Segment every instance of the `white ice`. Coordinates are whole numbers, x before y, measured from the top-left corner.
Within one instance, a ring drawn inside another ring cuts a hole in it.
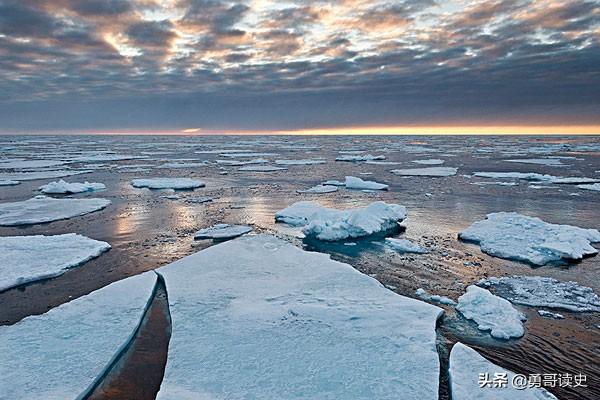
[[[146,156],[138,156],[126,154],[98,154],[94,155],[84,155],[76,157],[70,160],[73,162],[93,162],[114,161],[119,161],[137,159],[142,159],[149,158]]]
[[[282,167],[269,166],[265,165],[251,165],[243,167],[242,167],[237,170],[241,171],[245,171],[264,172],[270,172],[286,170],[286,168]]]
[[[33,180],[52,179],[65,177],[94,172],[91,170],[53,170],[51,171],[20,172],[14,172],[0,173],[0,180],[28,181]]]
[[[14,160],[16,161],[0,162],[0,169],[19,169],[38,168],[42,168],[58,166],[62,165],[67,164],[67,162],[54,160]]]
[[[445,296],[438,295],[434,295],[430,294],[422,288],[418,288],[415,293],[422,300],[435,302],[440,304],[449,305],[453,305],[453,306],[457,304],[455,301]]]
[[[189,168],[204,167],[208,165],[207,163],[201,162],[168,162],[170,163],[165,163],[158,166],[157,168],[166,169],[176,169]]]
[[[586,184],[578,185],[577,187],[581,189],[593,191],[600,191],[600,183],[597,183],[593,184]]]
[[[423,159],[421,160],[413,160],[412,162],[417,164],[426,165],[439,165],[444,164],[445,161],[441,159]]]
[[[321,185],[332,186],[345,186],[345,182],[344,182],[337,180],[328,180],[322,183],[324,184]]]
[[[490,331],[491,336],[502,339],[509,339],[513,337],[520,337],[524,335],[524,328],[522,322],[526,319],[524,315],[512,306],[512,304],[507,300],[492,294],[487,290],[471,284],[467,289],[466,293],[459,297],[456,309],[466,318],[472,320],[478,325],[478,329],[484,331]]]
[[[384,202],[374,202],[366,207],[341,210],[326,208],[315,202],[301,200],[276,213],[275,217],[276,221],[296,226],[304,226],[303,231],[306,236],[315,237],[320,240],[329,241],[334,241],[371,235],[377,233],[389,231],[397,227],[399,222],[406,218],[406,208],[396,204],[388,204]]]
[[[600,179],[581,177],[564,177],[545,174],[516,172],[475,172],[474,176],[494,179],[501,178],[501,179],[506,178],[518,179],[530,181],[554,183],[555,184],[582,184],[600,182]]]
[[[398,169],[389,171],[397,175],[408,176],[418,176],[441,177],[454,176],[457,172],[457,168],[453,167],[428,167],[424,168]]]
[[[0,186],[11,186],[20,184],[20,182],[19,181],[11,180],[0,180]]]
[[[507,162],[517,163],[534,164],[550,166],[564,166],[566,165],[562,163],[560,159],[556,158],[540,158],[536,159],[511,159],[503,160]]]
[[[255,158],[257,159],[245,160],[215,160],[216,163],[220,165],[233,166],[240,166],[256,164],[264,164],[269,162],[269,160],[268,159],[260,158]]]
[[[299,190],[298,193],[320,194],[335,192],[338,190],[338,186],[328,185],[317,185],[315,186],[305,190]]]
[[[178,190],[199,188],[205,186],[205,183],[201,181],[189,178],[149,178],[147,179],[135,179],[131,181],[132,186],[138,188],[161,189],[173,189]]]
[[[545,310],[539,310],[537,311],[539,315],[545,318],[556,319],[564,319],[564,317],[563,315],[559,313],[555,313]]]
[[[459,342],[452,347],[449,360],[449,378],[452,400],[557,400],[552,394],[541,388],[527,387],[527,382],[522,382],[526,386],[520,390],[513,386],[514,373],[490,362],[475,350]],[[480,386],[480,375],[486,375],[491,382],[499,374],[506,374],[507,381],[505,387]]]
[[[496,293],[514,303],[537,307],[543,307],[563,309],[574,312],[600,312],[600,300],[599,296],[595,294],[592,288],[580,285],[573,281],[561,282],[553,278],[536,276],[514,276],[510,277],[492,277],[481,281],[477,284],[487,287],[493,287]]]
[[[404,400],[438,399],[439,361],[436,345],[435,324],[443,310],[426,303],[398,295],[386,289],[374,279],[362,274],[349,265],[334,261],[324,254],[307,252],[271,236],[262,235],[241,238],[214,246],[159,269],[166,281],[172,321],[172,330],[165,373],[157,399],[261,399],[265,400],[296,399],[398,399],[399,393]]]
[[[0,226],[5,226],[28,225],[55,221],[70,218],[87,214],[104,208],[110,204],[110,200],[99,198],[73,199],[68,198],[60,199],[52,198],[41,195],[24,201],[6,203],[0,203]]]
[[[280,160],[276,160],[275,163],[279,165],[308,165],[325,164],[327,161],[323,159],[284,159]]]
[[[585,256],[597,254],[598,250],[591,246],[590,242],[600,242],[600,232],[595,229],[585,229],[573,226],[547,223],[538,218],[526,216],[513,212],[501,212],[488,214],[485,220],[476,222],[458,235],[460,239],[479,243],[482,251],[497,257],[527,262],[536,265],[542,265],[563,259],[572,260],[579,260]]]
[[[389,247],[398,252],[403,253],[415,253],[422,254],[427,253],[427,249],[424,248],[406,239],[386,238],[385,242]]]
[[[385,184],[380,183],[373,181],[365,181],[360,178],[351,176],[345,176],[345,186],[347,189],[364,190],[388,190],[389,186]]]
[[[55,308],[42,315],[28,317],[11,326],[0,326],[0,353],[2,357],[2,372],[0,376],[0,386],[3,398],[25,400],[60,400],[81,398],[104,372],[116,356],[131,340],[149,302],[156,280],[155,272],[149,272],[122,280]]]
[[[217,224],[210,227],[202,229],[196,232],[194,238],[197,239],[214,239],[218,240],[231,239],[243,235],[252,231],[253,229],[251,226],[244,225]]]
[[[370,154],[366,154],[368,155],[345,155],[337,157],[336,160],[337,161],[355,162],[364,161],[385,160],[385,156],[381,155],[374,156]]]
[[[60,275],[70,268],[76,267],[108,250],[111,246],[105,242],[95,240],[73,233],[50,236],[39,235],[31,236],[18,236],[0,237],[0,253],[2,257],[2,263],[0,263],[0,291],[34,281],[50,278]]]
[[[83,183],[76,182],[72,183],[69,183],[61,179],[62,180],[51,182],[45,185],[38,187],[40,191],[47,194],[62,194],[79,193],[95,191],[106,189],[105,185],[101,183],[91,183],[86,181]]]

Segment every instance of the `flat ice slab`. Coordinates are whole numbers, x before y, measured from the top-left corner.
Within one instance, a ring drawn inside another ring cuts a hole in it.
[[[417,253],[422,254],[427,253],[427,249],[424,248],[406,239],[386,238],[385,242],[389,247],[398,252],[403,253]]]
[[[94,172],[91,170],[54,170],[50,171],[45,171],[23,172],[14,172],[0,173],[0,180],[4,180],[25,181],[47,179],[52,179],[71,176],[89,173]]]
[[[493,287],[496,293],[514,303],[537,307],[543,307],[563,309],[575,312],[584,312],[589,311],[596,312],[600,312],[600,297],[594,293],[590,287],[582,286],[574,282],[561,282],[553,278],[536,276],[514,276],[501,278],[493,277],[482,280],[477,284],[486,287]]]
[[[534,164],[550,166],[567,166],[561,162],[561,159],[555,158],[537,158],[533,159],[508,159],[503,161],[515,163]]]
[[[376,280],[360,273],[349,265],[334,261],[324,254],[307,252],[271,236],[262,235],[241,238],[214,246],[159,269],[166,282],[172,320],[172,331],[166,368],[158,399],[324,399],[389,399],[420,400],[438,399],[439,361],[436,347],[435,323],[443,310],[426,303],[398,295],[386,289]]]
[[[55,160],[14,160],[12,161],[5,161],[7,162],[0,161],[0,169],[23,169],[44,168],[58,166],[66,164],[67,162]]]
[[[600,183],[596,183],[592,184],[582,184],[577,186],[578,188],[586,190],[595,191],[600,191]]]
[[[444,164],[445,161],[441,159],[423,159],[421,160],[413,160],[412,162],[417,164],[424,165],[439,165]]]
[[[69,183],[61,179],[61,180],[48,183],[49,184],[44,185],[39,188],[41,192],[48,194],[63,194],[80,193],[101,190],[106,189],[105,185],[101,183],[91,183],[86,181],[83,183],[77,182]]]
[[[520,337],[524,335],[524,328],[522,322],[526,318],[523,314],[514,308],[509,301],[500,297],[494,295],[487,290],[473,285],[467,287],[467,292],[459,297],[456,309],[466,318],[472,320],[478,325],[478,329],[484,331],[490,331],[491,336],[502,339],[509,339],[513,337]]]
[[[374,156],[370,154],[365,154],[367,155],[346,155],[340,156],[335,159],[337,161],[353,162],[368,161],[381,160],[385,160],[385,156],[381,155]]]
[[[10,326],[0,326],[0,353],[2,357],[2,372],[0,376],[0,386],[3,398],[25,400],[62,400],[79,398],[104,372],[121,349],[129,343],[142,317],[155,286],[156,275],[153,271],[122,280],[55,308],[42,315],[28,317]]]
[[[264,165],[250,165],[248,166],[242,167],[237,170],[242,171],[263,172],[269,172],[282,171],[288,169],[284,167],[279,167]]]
[[[334,192],[338,191],[338,187],[333,185],[317,185],[315,186],[305,190],[300,190],[297,192],[301,193],[316,194],[321,194]]]
[[[451,351],[449,361],[450,387],[453,400],[556,400],[555,396],[541,388],[527,387],[527,382],[522,382],[526,386],[521,389],[515,388],[513,384],[514,373],[498,366],[486,359],[473,349],[459,342],[454,345]],[[496,374],[506,374],[507,384],[502,387],[493,387],[493,381]],[[480,375],[489,379],[490,384],[480,387]]]
[[[585,256],[597,254],[598,250],[591,246],[590,242],[600,242],[600,232],[595,229],[585,229],[573,226],[547,223],[538,218],[526,216],[513,212],[500,212],[488,214],[485,220],[476,222],[465,230],[459,233],[459,238],[468,241],[479,243],[482,251],[497,257],[527,262],[536,265],[541,265],[562,260],[580,260]]]
[[[244,225],[217,224],[208,228],[202,229],[196,232],[194,238],[197,239],[211,239],[220,240],[231,239],[242,235],[250,232],[254,229],[251,226]]]
[[[389,171],[397,175],[408,176],[419,176],[440,177],[444,177],[456,175],[458,169],[454,167],[427,167],[425,168],[396,169]]]
[[[296,226],[304,226],[303,231],[305,235],[315,237],[320,240],[334,241],[371,235],[377,233],[389,231],[397,227],[399,222],[406,218],[406,208],[396,204],[388,204],[384,202],[373,202],[368,207],[343,210],[327,208],[315,202],[307,201],[301,201],[293,204],[275,214],[276,221]]]
[[[162,189],[173,189],[175,190],[192,189],[203,187],[205,186],[205,183],[201,181],[189,178],[150,178],[146,179],[135,179],[131,181],[132,186],[137,188]]]
[[[109,200],[100,198],[82,199],[57,199],[40,195],[28,200],[8,203],[0,203],[0,226],[6,226],[29,225],[50,222],[58,220],[66,219],[87,214],[104,208],[110,204]]]
[[[282,160],[277,160],[274,162],[278,165],[308,165],[325,164],[327,161],[323,159],[280,159]]]
[[[11,186],[20,184],[20,182],[19,181],[11,180],[0,180],[0,186]]]
[[[105,242],[94,240],[78,234],[70,233],[61,235],[47,236],[41,235],[0,237],[0,252],[2,259],[0,266],[0,291],[34,281],[54,277],[60,275],[70,268],[76,267],[108,250],[111,246]]]
[[[388,190],[389,186],[385,184],[380,183],[373,181],[365,181],[360,178],[351,176],[345,176],[345,185],[347,189],[364,190]]]

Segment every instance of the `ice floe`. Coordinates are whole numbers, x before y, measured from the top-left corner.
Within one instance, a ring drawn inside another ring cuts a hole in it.
[[[76,182],[74,183],[69,183],[63,180],[55,181],[39,187],[40,191],[47,194],[64,194],[79,193],[95,191],[106,189],[105,185],[101,183],[91,183],[86,181],[83,183]]]
[[[449,305],[453,305],[453,306],[457,304],[455,301],[447,297],[439,295],[434,295],[430,294],[422,288],[420,288],[416,290],[415,294],[422,300],[435,302],[440,304]]]
[[[344,182],[337,180],[328,180],[322,183],[324,184],[321,185],[334,186],[345,186],[345,182]]]
[[[405,207],[395,204],[388,204],[384,202],[374,202],[366,207],[341,210],[326,208],[315,202],[301,200],[276,213],[275,217],[276,221],[296,226],[304,226],[303,231],[306,236],[326,241],[334,241],[371,235],[377,233],[390,231],[398,227],[398,223],[407,217]]]
[[[20,182],[19,181],[11,180],[0,180],[0,186],[11,186],[20,184]]]
[[[202,229],[196,232],[193,238],[198,240],[203,239],[207,239],[222,240],[231,239],[243,235],[252,231],[253,229],[252,227],[245,225],[216,224],[210,227]]]
[[[530,181],[545,182],[557,184],[580,184],[600,182],[600,179],[581,177],[564,177],[535,173],[511,172],[476,172],[472,175],[479,177],[498,179],[510,178]]]
[[[317,185],[308,189],[304,190],[300,190],[297,192],[301,193],[316,194],[321,194],[334,192],[338,191],[338,187],[336,186],[330,185],[326,185],[322,184],[324,185]]]
[[[137,188],[162,189],[170,189],[179,190],[200,188],[205,186],[205,183],[201,181],[189,178],[149,178],[147,179],[135,179],[131,181],[132,186]]]
[[[350,155],[345,155],[337,157],[335,160],[338,161],[353,162],[368,161],[381,160],[385,160],[385,156],[381,155],[374,156],[370,154],[364,155],[354,155],[348,154]]]
[[[578,188],[586,190],[596,191],[600,191],[600,183],[597,183],[593,184],[582,184],[577,186]]]
[[[427,253],[427,249],[424,248],[406,239],[386,238],[385,242],[389,247],[398,252],[403,253],[415,253],[422,254]]]
[[[471,348],[459,342],[452,347],[449,360],[449,380],[452,400],[557,400],[552,394],[541,388],[528,385],[527,380],[520,380],[519,389],[514,383],[515,373],[500,367],[489,361]],[[502,387],[494,387],[494,379],[500,376],[506,378]],[[480,377],[484,377],[482,385]]]
[[[158,166],[157,168],[166,169],[178,169],[189,168],[204,167],[208,165],[207,163],[201,162],[168,162],[170,163],[165,163]]]
[[[550,166],[562,166],[560,167],[566,166],[566,165],[562,163],[560,159],[556,158],[540,158],[536,159],[508,159],[503,161],[515,163],[534,164]]]
[[[31,236],[18,236],[0,237],[0,253],[2,257],[2,263],[0,263],[0,291],[34,281],[50,278],[60,275],[70,268],[78,266],[108,250],[111,246],[105,242],[95,240],[73,233],[50,236],[39,235]]]
[[[345,186],[347,189],[364,190],[388,190],[389,186],[385,184],[380,183],[373,181],[365,181],[360,178],[351,176],[345,176]]]
[[[276,160],[275,163],[278,165],[308,165],[325,164],[327,161],[323,159],[284,159],[280,160]]]
[[[389,171],[397,175],[408,176],[418,176],[441,177],[454,176],[457,172],[457,168],[453,167],[428,167],[424,168],[397,169]]]
[[[87,214],[104,208],[110,204],[110,200],[99,198],[73,199],[64,198],[58,199],[41,195],[24,201],[4,203],[0,203],[0,226],[6,226],[27,225],[50,222],[58,220],[66,219]]]
[[[499,295],[514,303],[536,307],[558,308],[574,312],[600,312],[600,297],[594,293],[593,289],[585,286],[581,286],[575,282],[561,282],[553,278],[536,276],[514,276],[510,277],[493,277],[482,280],[477,284],[487,287],[493,287],[494,291]]]
[[[54,160],[15,160],[4,162],[0,161],[0,169],[21,169],[42,168],[60,166],[68,163],[67,162]]]
[[[118,161],[138,159],[142,159],[149,158],[146,156],[139,156],[124,154],[97,154],[93,155],[84,155],[76,157],[71,159],[71,161],[76,163],[83,162],[93,162],[114,161]]]
[[[460,239],[478,243],[482,251],[493,256],[527,262],[536,265],[542,265],[564,259],[569,260],[579,260],[586,256],[593,255],[599,252],[589,243],[594,242],[600,242],[600,232],[595,229],[585,229],[573,226],[547,223],[538,218],[526,216],[513,212],[501,212],[488,214],[485,220],[476,222],[458,235]]]
[[[421,160],[413,160],[412,162],[417,164],[424,165],[439,165],[444,164],[445,161],[441,159],[423,159]]]
[[[545,318],[555,319],[560,320],[560,319],[564,319],[564,317],[562,314],[558,313],[551,312],[546,310],[539,310],[537,311],[539,315]]]
[[[157,277],[153,271],[122,280],[55,308],[42,315],[28,317],[11,326],[0,326],[0,351],[3,369],[0,375],[0,386],[3,398],[25,400],[57,400],[86,398],[85,394],[105,372],[117,356],[130,342],[141,320],[152,294]]]
[[[257,159],[245,160],[215,160],[216,163],[220,165],[233,166],[240,166],[258,164],[262,164],[269,163],[269,159],[259,158],[255,158]]]
[[[248,166],[242,167],[237,170],[241,171],[245,171],[262,172],[272,172],[285,170],[288,168],[271,166],[261,165],[250,165]]]
[[[50,171],[19,172],[14,172],[0,173],[0,180],[27,181],[33,180],[52,179],[65,177],[94,172],[91,170],[52,170]]]
[[[350,266],[330,259],[328,255],[304,251],[268,235],[240,238],[214,246],[159,269],[165,280],[169,296],[172,330],[165,373],[157,399],[250,398],[279,400],[292,397],[310,399],[397,399],[400,392],[405,400],[438,399],[439,359],[436,349],[435,324],[442,311],[439,307],[392,293],[374,279],[360,273]]]
[[[505,339],[509,339],[513,337],[520,337],[524,335],[524,328],[522,322],[526,319],[524,315],[512,306],[508,300],[492,294],[487,290],[471,284],[467,289],[466,293],[460,296],[456,308],[465,318],[472,320],[478,325],[478,329],[484,331],[490,331],[490,335],[496,338]]]

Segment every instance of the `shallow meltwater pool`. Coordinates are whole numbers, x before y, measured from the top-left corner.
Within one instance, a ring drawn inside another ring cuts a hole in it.
[[[600,192],[582,186],[600,178],[600,137],[565,137],[558,141],[540,137],[419,137],[417,144],[412,137],[199,137],[77,136],[40,138],[0,136],[0,181],[20,182],[0,187],[0,226],[3,217],[2,204],[23,202],[41,194],[38,188],[53,181],[102,183],[106,189],[73,194],[46,194],[57,199],[107,199],[111,204],[100,210],[61,219],[0,227],[0,237],[75,233],[110,245],[111,249],[92,259],[71,264],[57,276],[40,279],[0,292],[0,325],[13,326],[29,316],[40,315],[123,279],[156,269],[216,244],[210,240],[194,240],[194,232],[220,223],[250,225],[254,231],[249,235],[272,234],[304,250],[329,254],[333,260],[340,261],[373,278],[398,295],[419,299],[417,289],[458,302],[469,286],[493,277],[539,276],[582,285],[600,294],[600,258],[594,255],[537,266],[491,255],[476,243],[459,240],[458,234],[490,213],[514,212],[548,222],[592,229],[600,229]],[[525,376],[572,374],[586,377],[585,383],[543,386],[560,399],[600,399],[600,313],[512,303],[513,307],[525,316],[523,337],[506,340],[495,338],[456,310],[454,305],[425,300],[445,310],[436,327],[437,349],[440,356],[439,398],[449,399],[448,356],[457,341],[468,345],[496,365]],[[126,393],[139,393],[139,399],[154,399],[163,378],[171,329],[166,291],[161,286],[132,342],[88,398],[119,399]],[[363,237],[330,242],[305,237],[302,227],[275,222],[275,213],[298,201],[313,201],[325,207],[343,210],[365,207],[377,201],[406,206],[407,216],[397,229]],[[387,190],[355,190],[340,186],[324,193],[305,193],[307,189],[331,180],[344,181],[346,175],[387,185]],[[183,190],[134,188],[132,179],[168,178],[200,180],[205,186]],[[432,167],[456,167],[456,174],[444,176],[402,176],[390,171]],[[422,253],[398,252],[385,243],[385,237],[405,239],[427,250]],[[370,154],[377,159],[353,156]],[[502,294],[492,286],[491,293]],[[275,167],[256,169],[247,166]]]

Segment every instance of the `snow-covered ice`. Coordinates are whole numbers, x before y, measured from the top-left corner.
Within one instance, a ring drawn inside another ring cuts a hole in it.
[[[159,269],[166,282],[172,320],[172,332],[164,377],[157,399],[282,399],[397,399],[400,392],[403,400],[438,399],[439,359],[436,349],[435,324],[442,311],[439,307],[392,293],[374,279],[362,274],[349,265],[331,260],[328,255],[304,251],[269,235],[240,238],[214,246]]]
[[[539,315],[545,318],[556,319],[564,319],[564,317],[563,315],[559,313],[555,313],[545,310],[539,310],[537,311]]]
[[[83,183],[76,182],[74,183],[69,183],[61,179],[62,180],[51,182],[45,185],[38,187],[40,191],[47,194],[60,194],[79,193],[95,191],[106,189],[105,185],[101,183],[91,183],[87,181]]]
[[[427,253],[427,249],[424,248],[406,239],[386,238],[385,242],[389,247],[398,252],[403,253],[415,253],[422,254]]]
[[[2,263],[0,263],[0,291],[34,281],[50,278],[60,275],[70,268],[78,266],[108,250],[111,246],[105,242],[95,240],[73,233],[50,236],[39,235],[31,236],[18,236],[0,237],[0,253],[2,257]]]
[[[304,190],[300,190],[297,192],[301,193],[316,194],[321,194],[334,192],[338,191],[338,187],[336,186],[330,185],[326,185],[322,184],[324,185],[317,185],[308,189]]]
[[[596,183],[592,184],[582,184],[577,186],[578,188],[586,190],[596,191],[600,191],[600,183]]]
[[[500,367],[487,360],[475,350],[459,342],[452,347],[449,360],[449,380],[452,400],[557,400],[552,394],[541,388],[531,387],[525,382],[523,388],[518,389],[512,384],[515,373]],[[491,382],[497,374],[506,374],[507,384],[502,387],[480,386],[479,376],[486,374]]]
[[[388,190],[389,186],[385,184],[380,183],[373,181],[365,181],[360,178],[351,176],[345,176],[345,186],[347,189],[364,190]]]
[[[525,319],[524,315],[512,306],[508,300],[494,295],[485,289],[471,284],[467,289],[466,293],[460,296],[456,308],[465,318],[472,320],[478,325],[478,329],[484,331],[490,331],[491,336],[502,339],[509,339],[513,337],[520,337],[524,335],[524,328],[522,323]]]
[[[282,171],[288,169],[284,167],[279,167],[264,165],[250,165],[248,166],[242,167],[237,170],[241,171],[245,171],[262,172],[269,172]]]
[[[457,304],[455,301],[445,296],[438,295],[434,295],[430,294],[422,288],[420,288],[416,290],[415,294],[421,299],[427,301],[432,301],[440,304],[449,305],[453,305],[453,306]]]
[[[384,202],[374,202],[366,207],[341,210],[326,208],[315,202],[307,201],[301,201],[293,204],[275,214],[276,221],[296,226],[304,226],[303,231],[306,236],[315,237],[320,240],[333,241],[359,237],[392,230],[398,227],[398,223],[407,217],[405,207],[395,204],[388,204]]]
[[[189,178],[150,178],[146,179],[135,179],[131,181],[132,186],[137,188],[162,189],[173,189],[175,190],[192,189],[203,187],[205,186],[205,183],[201,181]]]
[[[417,164],[424,165],[439,165],[444,164],[445,161],[441,159],[423,159],[421,160],[413,160],[412,162]]]
[[[131,340],[140,322],[152,294],[157,278],[155,272],[148,272],[110,284],[101,289],[57,307],[40,316],[30,316],[10,326],[0,326],[0,351],[3,369],[0,375],[0,386],[3,398],[25,400],[58,400],[82,398],[112,363],[114,358]]]
[[[253,229],[251,226],[244,225],[217,224],[210,227],[202,229],[196,232],[194,238],[197,239],[209,239],[220,240],[231,239],[243,235],[252,231]]]
[[[73,199],[68,198],[58,199],[41,195],[24,201],[5,203],[0,203],[0,226],[6,226],[27,225],[50,222],[58,220],[66,219],[87,214],[104,208],[110,204],[110,200],[99,198]]]
[[[547,223],[538,218],[526,216],[513,212],[501,212],[488,214],[485,220],[476,222],[458,235],[460,239],[479,243],[482,251],[497,257],[527,262],[536,265],[542,265],[564,259],[571,260],[579,260],[583,257],[596,254],[598,250],[591,246],[590,242],[600,242],[600,232],[595,229],[585,229],[573,226]]]
[[[457,172],[457,168],[453,167],[428,167],[424,168],[397,169],[389,171],[397,175],[408,176],[418,176],[441,177],[454,176]]]
[[[351,155],[346,155],[340,156],[335,159],[337,161],[353,162],[368,161],[381,160],[385,160],[385,156],[381,155],[377,155],[375,156],[370,154],[364,155],[353,155],[349,154]]]
[[[580,285],[573,281],[561,282],[553,278],[536,276],[514,276],[510,277],[493,277],[482,280],[477,284],[487,287],[493,287],[496,293],[514,303],[537,307],[543,307],[563,309],[574,312],[600,312],[600,297],[594,293],[592,288]]]

